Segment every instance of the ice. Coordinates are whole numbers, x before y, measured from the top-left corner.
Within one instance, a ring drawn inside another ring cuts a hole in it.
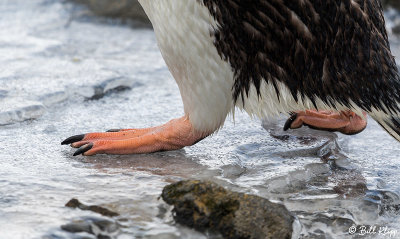
[[[8,92],[8,91],[0,89],[0,99],[5,98],[7,96]]]
[[[7,98],[0,101],[0,125],[5,125],[23,121],[30,119],[35,119],[41,117],[45,112],[45,108],[41,102],[29,101],[24,99],[16,98]]]
[[[184,113],[178,88],[161,57],[153,32],[149,29],[135,29],[117,22],[99,20],[84,9],[70,2],[51,0],[8,0],[0,3],[0,126],[0,238],[72,238],[73,234],[61,230],[61,226],[78,221],[109,220],[91,212],[70,209],[63,206],[73,197],[90,204],[100,205],[121,213],[121,217],[111,221],[120,225],[117,238],[207,238],[205,235],[173,223],[170,208],[158,199],[163,187],[173,181],[191,178],[211,180],[234,190],[258,195],[283,204],[297,217],[297,232],[305,238],[351,238],[347,231],[351,225],[385,225],[400,232],[400,185],[399,144],[370,119],[368,128],[360,135],[348,136],[307,129],[282,131],[285,116],[278,120],[263,121],[252,119],[242,112],[236,112],[234,122],[230,115],[223,129],[193,146],[177,151],[142,155],[79,157],[72,157],[73,149],[59,145],[62,140],[72,135],[115,128],[147,127],[161,124]],[[390,36],[394,55],[400,56],[400,41],[394,36]]]
[[[44,95],[39,98],[42,103],[47,107],[60,103],[68,99],[68,93],[65,91],[57,91],[57,92],[46,94]]]

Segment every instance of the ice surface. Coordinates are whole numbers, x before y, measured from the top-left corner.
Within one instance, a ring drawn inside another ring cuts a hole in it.
[[[306,129],[282,132],[283,121],[260,122],[238,111],[233,122],[231,116],[219,133],[183,150],[143,155],[117,156],[72,157],[73,149],[59,145],[63,139],[74,134],[118,128],[146,127],[160,124],[182,115],[183,109],[178,88],[167,69],[157,48],[153,32],[145,29],[133,29],[126,25],[98,21],[95,17],[85,15],[86,10],[68,2],[48,0],[0,0],[0,125],[0,174],[0,238],[70,238],[74,235],[62,230],[60,226],[75,222],[93,223],[93,221],[110,220],[110,225],[119,225],[118,231],[110,233],[119,238],[205,238],[206,236],[173,223],[169,207],[158,199],[164,185],[179,179],[196,178],[213,180],[231,189],[259,195],[284,204],[297,216],[301,235],[305,237],[340,238],[350,237],[347,229],[352,225],[386,225],[400,232],[400,184],[399,144],[389,136],[371,119],[365,132],[355,136],[346,136]],[[100,205],[122,214],[117,219],[107,219],[91,212],[67,208],[63,205],[74,197],[88,204]],[[394,55],[400,55],[399,39],[391,37]]]
[[[0,125],[5,125],[23,121],[31,119],[35,119],[41,117],[46,110],[41,102],[30,101],[23,99],[17,98],[13,98],[7,97],[9,98],[2,99],[0,105]]]

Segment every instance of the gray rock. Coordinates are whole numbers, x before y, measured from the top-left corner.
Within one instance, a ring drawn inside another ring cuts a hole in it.
[[[75,221],[68,224],[62,225],[61,228],[62,230],[73,233],[87,232],[88,233],[93,234],[92,230],[91,225],[90,223],[82,220],[78,221]]]
[[[393,7],[399,10],[400,10],[400,1],[398,0],[381,0],[382,3],[384,7],[385,8],[389,6]]]
[[[141,6],[137,0],[73,0],[73,1],[87,5],[88,5],[91,10],[97,15],[115,18],[130,19],[138,21],[143,23],[148,26],[151,26],[150,22],[147,17],[147,16]]]
[[[67,232],[74,233],[86,233],[94,235],[98,238],[116,238],[120,231],[120,226],[117,222],[100,218],[91,217],[88,217],[76,220],[75,220],[70,223],[61,226],[61,229]]]
[[[145,13],[140,5],[137,0],[73,0],[73,1],[87,5],[88,5],[93,12],[98,15],[104,16],[121,18],[128,19],[133,19],[138,20],[150,25],[150,23]],[[385,9],[390,6],[400,10],[400,1],[396,0],[381,0],[382,3]]]
[[[283,205],[273,203],[266,199],[257,196],[234,192],[229,191],[211,182],[207,182],[192,180],[190,181],[181,181],[167,186],[163,189],[162,198],[169,204],[174,206],[174,217],[177,222],[196,229],[200,231],[213,231],[221,233],[224,238],[292,238],[294,217]]]
[[[94,94],[89,98],[92,100],[97,100],[102,98],[106,95],[110,93],[122,91],[131,89],[131,87],[133,84],[132,80],[127,79],[122,77],[118,77],[118,78],[109,79],[94,87]]]
[[[400,23],[396,25],[392,28],[392,32],[395,34],[399,35],[400,33]]]

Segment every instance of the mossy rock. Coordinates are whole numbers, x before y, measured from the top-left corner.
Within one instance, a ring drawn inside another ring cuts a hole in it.
[[[223,188],[214,183],[201,181],[192,180],[190,181],[181,181],[167,186],[163,189],[162,198],[169,204],[174,206],[174,219],[179,223],[196,229],[200,231],[213,231],[221,233],[224,238],[281,238],[283,239],[292,237],[292,225],[294,221],[294,217],[283,205],[270,202],[269,200],[253,195],[244,194],[230,191]]]

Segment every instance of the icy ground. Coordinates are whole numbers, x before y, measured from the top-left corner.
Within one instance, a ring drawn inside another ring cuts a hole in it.
[[[400,238],[400,145],[372,121],[363,133],[352,137],[304,129],[282,133],[282,121],[263,123],[237,111],[235,124],[230,117],[220,133],[184,150],[143,155],[118,156],[72,157],[73,149],[59,145],[63,139],[71,135],[114,128],[146,127],[163,123],[182,114],[183,110],[177,86],[168,71],[157,48],[152,30],[135,29],[117,22],[92,17],[85,9],[73,4],[54,0],[2,0],[0,6],[0,238],[90,238],[94,236],[85,233],[73,234],[61,230],[61,226],[71,222],[105,220],[111,225],[109,235],[114,238],[203,238],[207,236],[173,223],[168,207],[158,198],[163,187],[170,182],[191,177],[213,180],[234,190],[256,194],[284,204],[296,215],[300,223],[299,233],[305,238],[350,238],[349,229],[352,225],[386,226]],[[118,218],[108,219],[90,212],[63,207],[73,196],[86,203],[104,206],[121,214]],[[393,53],[400,56],[400,41],[392,36]],[[377,233],[368,235],[372,238],[387,238]]]

